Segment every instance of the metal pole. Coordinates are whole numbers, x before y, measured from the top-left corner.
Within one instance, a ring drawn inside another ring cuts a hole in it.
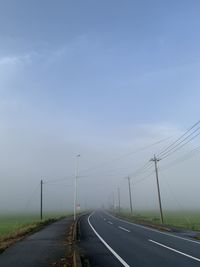
[[[121,209],[120,196],[120,188],[118,186],[118,208],[120,210],[118,210],[120,214]]]
[[[130,177],[127,177],[128,181],[129,193],[130,209],[132,214],[133,209],[132,208],[132,199],[131,188],[130,181]]]
[[[158,173],[158,169],[157,162],[161,159],[156,158],[155,154],[153,159],[150,160],[153,161],[155,164],[155,168],[156,178],[157,186],[158,198],[159,202],[160,216],[161,222],[163,225],[164,221],[163,216],[162,205],[161,198],[160,189],[159,182]]]
[[[77,198],[77,187],[78,171],[78,159],[80,156],[80,155],[79,153],[76,157],[76,161],[75,172],[74,189],[74,222],[76,219],[76,214]]]
[[[40,194],[41,192],[40,197],[40,218],[42,221],[43,217],[43,181],[42,179],[40,183],[41,190]]]

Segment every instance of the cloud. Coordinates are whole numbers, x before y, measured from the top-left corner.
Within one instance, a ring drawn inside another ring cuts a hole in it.
[[[22,74],[24,70],[27,66],[31,64],[33,59],[34,53],[30,53],[30,54],[17,55],[13,56],[6,56],[0,57],[0,92],[10,90],[20,79],[20,74]]]
[[[0,58],[0,67],[2,68],[8,66],[10,66],[25,65],[32,62],[32,59],[35,54],[37,53],[33,52],[30,52],[32,53],[27,54],[12,56],[4,56]]]

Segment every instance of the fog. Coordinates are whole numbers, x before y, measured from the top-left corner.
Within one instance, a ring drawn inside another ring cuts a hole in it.
[[[192,8],[184,0],[180,9],[179,1],[170,2],[168,8],[157,1],[129,1],[125,2],[119,1],[83,1],[51,1],[28,1],[0,1],[0,40],[1,44],[0,55],[0,213],[13,212],[22,213],[39,212],[40,202],[40,180],[44,180],[44,212],[65,212],[73,210],[74,184],[77,155],[80,153],[78,173],[78,201],[82,210],[119,205],[117,191],[120,187],[121,206],[129,209],[128,183],[126,177],[130,176],[134,210],[158,210],[158,201],[154,166],[143,170],[143,166],[155,155],[171,144],[199,119],[200,78],[199,73],[199,46],[200,40],[198,35],[200,22],[198,11],[199,3],[194,1]],[[158,168],[162,202],[164,210],[199,210],[200,167],[199,167],[200,153],[187,154],[199,145],[199,136],[165,159],[158,161]],[[134,173],[141,168],[140,172]]]
[[[106,139],[99,137],[95,140],[84,140],[77,142],[71,138],[72,142],[67,141],[68,136],[59,132],[54,135],[48,133],[44,134],[38,134],[27,133],[23,136],[16,131],[11,131],[1,135],[1,195],[0,207],[2,212],[35,212],[39,211],[40,197],[40,188],[39,183],[42,178],[44,182],[44,209],[46,212],[53,211],[60,212],[72,210],[73,206],[74,182],[76,163],[76,155],[80,152],[79,165],[78,190],[78,203],[80,203],[82,209],[97,208],[103,205],[106,207],[113,205],[113,194],[115,206],[118,206],[117,192],[117,188],[120,187],[121,203],[122,207],[127,208],[129,207],[128,185],[126,177],[130,174],[131,180],[133,203],[133,209],[138,210],[143,209],[147,210],[158,209],[158,204],[155,174],[153,166],[145,172],[135,175],[134,172],[141,167],[152,158],[153,154],[159,151],[182,133],[177,129],[167,129],[155,127],[153,134],[149,131],[149,124],[146,129],[143,127],[138,127],[137,132],[131,139],[121,133],[121,137],[117,140],[113,140],[111,136]],[[192,157],[179,163],[174,160],[181,158],[183,154],[193,149],[191,144],[190,144],[174,156],[159,162],[159,174],[163,205],[164,209],[186,210],[199,209],[198,201],[199,195],[199,174],[198,163],[200,154],[196,154]],[[198,146],[194,142],[193,147]]]

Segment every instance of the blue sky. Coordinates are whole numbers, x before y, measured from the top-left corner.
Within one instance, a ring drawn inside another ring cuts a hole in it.
[[[86,0],[82,1],[24,0],[0,0],[0,124],[2,145],[11,159],[6,161],[3,155],[5,166],[15,165],[22,178],[26,175],[22,172],[24,159],[32,171],[37,164],[41,165],[35,176],[51,174],[65,175],[64,154],[70,163],[69,174],[73,173],[73,158],[76,153],[86,154],[82,164],[89,166],[112,156],[111,150],[117,155],[130,149],[182,131],[199,119],[200,77],[199,73],[200,65],[200,19],[199,14],[200,2],[179,0],[171,1],[153,1]],[[48,162],[49,154],[45,151],[52,151],[55,156],[50,158],[49,162],[57,162],[53,168]],[[16,154],[21,158],[19,166],[15,161]],[[18,153],[24,146],[24,154]],[[34,150],[33,154],[30,158],[30,150]],[[31,167],[30,162],[36,163]]]
[[[134,124],[171,122],[180,124],[185,123],[182,119],[182,109],[186,112],[186,123],[196,120],[197,112],[195,106],[197,105],[199,78],[199,38],[198,31],[200,24],[198,9],[200,4],[195,0],[190,4],[186,1],[125,1],[74,1],[1,1],[0,31],[1,49],[0,54],[2,58],[9,57],[11,66],[13,60],[17,61],[11,72],[17,69],[16,80],[2,88],[7,91],[11,90],[12,97],[16,97],[21,102],[28,102],[30,107],[37,103],[39,109],[62,111],[86,121],[91,120],[93,124],[97,120],[104,121],[105,125],[129,123]],[[5,73],[9,76],[9,68]],[[19,68],[16,64],[21,64]]]

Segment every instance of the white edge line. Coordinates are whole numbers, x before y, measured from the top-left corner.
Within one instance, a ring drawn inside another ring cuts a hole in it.
[[[119,226],[117,227],[120,228],[122,230],[127,231],[125,232],[129,232],[131,231],[123,227]]]
[[[94,211],[88,218],[88,222],[90,226],[94,232],[100,240],[110,251],[122,264],[122,265],[126,267],[130,267],[130,265],[129,265],[115,252],[105,241],[97,232],[94,228],[90,222],[90,217],[93,215]]]
[[[188,254],[184,253],[180,251],[167,246],[162,244],[150,239],[147,240],[149,241],[165,248],[180,254],[192,259],[197,261],[200,262],[200,259],[192,256]]]
[[[194,243],[198,244],[199,246],[200,244],[200,242],[186,238],[178,236],[164,232],[154,229],[153,229],[149,227],[145,227],[145,226],[133,223],[130,222],[116,217],[112,215],[107,212],[103,211],[105,213],[109,216],[114,218],[118,220],[126,223],[129,224],[145,229],[155,232],[165,235],[180,239]]]

